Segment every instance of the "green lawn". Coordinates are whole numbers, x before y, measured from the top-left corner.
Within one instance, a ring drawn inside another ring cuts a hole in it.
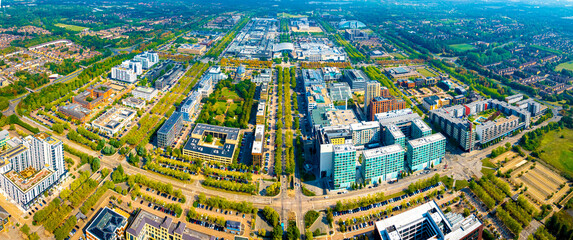
[[[558,65],[555,69],[555,71],[561,71],[562,69],[566,69],[572,71],[573,71],[573,61],[569,61],[569,62],[562,63]]]
[[[407,57],[403,55],[404,54],[398,53],[390,53],[390,55],[397,59],[404,59]]]
[[[476,48],[472,45],[468,44],[451,44],[453,45],[449,45],[449,47],[456,51],[461,52],[470,51],[468,50],[473,50]]]
[[[435,75],[434,73],[430,71],[425,68],[420,68],[416,70],[425,77],[436,77],[436,73]]]
[[[482,161],[482,165],[486,167],[495,168],[496,168],[496,165],[491,162],[489,158],[485,158],[480,161]]]
[[[568,129],[566,128],[560,131],[552,131],[547,133],[543,138],[541,142],[540,153],[541,151],[540,158],[542,159],[556,168],[568,174],[569,175],[573,176],[573,129]]]
[[[85,27],[78,26],[74,25],[70,25],[66,24],[58,23],[59,24],[55,24],[55,26],[61,27],[71,31],[81,31],[87,28]]]
[[[214,104],[214,108],[217,113],[220,109],[221,111],[221,112],[225,113],[227,109],[227,105],[226,102],[217,102]]]
[[[221,98],[223,98],[225,100],[232,99],[236,102],[241,101],[242,99],[236,92],[232,91],[231,91],[226,87],[222,89],[221,90]]]

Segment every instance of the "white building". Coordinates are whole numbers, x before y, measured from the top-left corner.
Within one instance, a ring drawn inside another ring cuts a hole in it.
[[[156,97],[159,91],[153,88],[143,87],[137,87],[131,92],[134,97],[143,99],[147,101],[149,101]]]
[[[324,67],[320,70],[322,70],[322,73],[324,81],[328,82],[331,81],[337,81],[341,80],[342,76],[343,76],[340,70],[336,67]]]
[[[128,126],[131,121],[136,115],[136,111],[132,109],[122,107],[118,108],[113,107],[100,116],[91,124],[93,128],[99,129],[99,132],[107,135],[108,136],[112,136]]]
[[[252,82],[256,84],[267,83],[268,83],[272,81],[272,70],[270,69],[264,69],[262,70],[261,70],[260,74],[256,75],[257,76],[252,77]]]
[[[63,143],[59,140],[44,132],[32,136],[28,136],[23,139],[17,138],[13,139],[8,142],[9,148],[0,154],[0,187],[5,194],[19,204],[22,208],[27,209],[46,191],[59,181],[66,172],[64,162]]]
[[[133,60],[136,61],[140,62],[143,68],[144,69],[148,69],[152,67],[154,65],[159,62],[159,57],[157,53],[153,52],[144,52],[140,54],[135,56]]]
[[[133,83],[137,81],[137,76],[142,74],[143,70],[142,63],[138,61],[134,61],[129,60],[122,62],[122,64],[118,66],[112,68],[111,73],[111,78],[116,80],[125,82],[129,83]]]
[[[370,122],[363,122],[351,124],[350,127],[352,133],[353,145],[356,146],[361,146],[366,144],[375,143],[380,143],[380,124],[374,120]]]
[[[464,218],[459,214],[450,212],[446,214],[442,212],[435,201],[431,201],[407,211],[377,222],[375,224],[375,229],[374,233],[376,239],[389,240],[405,240],[428,239],[443,240],[480,239],[483,229],[483,225],[474,214]]]

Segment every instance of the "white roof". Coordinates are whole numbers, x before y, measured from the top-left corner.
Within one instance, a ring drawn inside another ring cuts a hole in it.
[[[398,144],[395,144],[391,145],[377,148],[364,150],[363,153],[364,157],[367,159],[378,157],[400,152],[404,152],[403,148],[399,145]]]

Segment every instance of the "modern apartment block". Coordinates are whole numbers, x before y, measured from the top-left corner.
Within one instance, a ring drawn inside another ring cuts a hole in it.
[[[427,136],[407,141],[407,153],[406,166],[409,170],[414,171],[422,170],[426,168],[430,168],[440,163],[445,155],[446,139],[441,133],[438,133]]]
[[[361,169],[362,175],[366,182],[377,183],[397,179],[399,175],[404,169],[404,156],[405,152],[403,147],[397,144],[391,145],[362,151],[363,157]]]
[[[431,201],[407,211],[377,222],[375,224],[375,229],[374,234],[376,239],[387,240],[406,240],[429,239],[444,240],[442,239],[455,240],[482,240],[483,225],[476,216],[472,214],[465,218],[460,214],[451,212],[444,214],[440,209],[435,201]]]
[[[352,134],[348,125],[342,125],[338,126],[328,126],[320,127],[315,131],[316,139],[315,143],[317,151],[317,156],[320,160],[319,168],[321,177],[332,177],[333,169],[333,162],[334,146],[338,145],[347,144],[352,144]]]
[[[367,144],[376,143],[380,143],[380,126],[378,122],[372,121],[374,122],[362,122],[358,123],[350,124],[350,129],[352,133],[353,146],[359,146]]]
[[[153,52],[144,52],[140,54],[135,56],[133,60],[141,63],[143,69],[147,69],[151,68],[154,65],[159,62],[159,57],[157,53]]]
[[[176,135],[181,132],[183,125],[183,116],[181,112],[176,111],[169,117],[157,132],[157,143],[159,148],[165,148],[171,146],[174,142]]]
[[[372,99],[367,112],[367,116],[369,117],[369,120],[374,121],[376,118],[376,114],[392,111],[404,109],[407,107],[406,103],[403,99],[391,98],[390,98],[379,96],[380,97],[375,97]]]
[[[377,81],[371,80],[366,82],[364,97],[364,106],[363,111],[366,116],[368,114],[368,110],[370,106],[373,99],[380,96],[381,95],[380,90],[380,83]]]
[[[384,136],[383,141],[384,145],[390,145],[397,144],[404,148],[405,148],[405,145],[406,137],[402,131],[395,125],[389,125],[385,127],[384,132]]]
[[[63,142],[44,132],[41,132],[32,136],[28,136],[23,139],[17,138],[9,140],[7,144],[9,148],[0,154],[0,187],[6,195],[12,199],[24,209],[28,209],[44,192],[48,190],[59,181],[66,172],[64,163]]]
[[[411,130],[411,138],[415,139],[418,138],[429,136],[431,133],[432,135],[432,129],[424,122],[420,119],[415,119],[412,121]]]
[[[430,111],[429,118],[431,122],[439,126],[444,134],[454,139],[463,150],[467,151],[471,151],[477,146],[481,146],[489,143],[497,139],[509,136],[515,132],[529,127],[530,123],[531,114],[528,110],[493,99],[480,101],[462,105],[458,105],[442,109],[438,109]],[[484,111],[493,109],[497,112],[485,117],[479,115]],[[471,115],[475,118],[473,121],[469,118]]]
[[[333,178],[334,188],[337,189],[347,188],[351,186],[352,183],[356,181],[356,162],[357,158],[356,153],[356,148],[352,145],[346,144],[341,145],[335,145],[333,148],[334,151],[333,156]]]
[[[143,68],[141,62],[128,60],[123,62],[121,62],[123,63],[117,66],[116,66],[111,69],[111,77],[112,79],[132,84],[133,83],[137,81],[137,76],[141,74],[142,74]]]

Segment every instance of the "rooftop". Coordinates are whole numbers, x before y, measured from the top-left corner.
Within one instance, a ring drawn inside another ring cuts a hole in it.
[[[409,145],[410,145],[413,147],[417,147],[425,145],[431,143],[440,141],[444,141],[447,139],[440,133],[436,133],[425,137],[423,137],[408,141]]]
[[[211,238],[208,235],[194,231],[186,227],[185,223],[181,221],[177,223],[174,223],[172,218],[168,217],[160,217],[153,214],[144,210],[140,210],[131,224],[127,229],[126,232],[139,237],[144,230],[145,224],[152,226],[156,228],[164,227],[168,229],[168,233],[171,235],[175,233],[182,235],[182,240],[206,240]]]
[[[180,118],[182,118],[182,113],[177,111],[176,111],[169,117],[161,127],[158,132],[158,133],[167,134],[173,127],[177,121],[179,121]]]
[[[91,223],[86,229],[86,231],[94,236],[98,239],[101,240],[113,239],[116,234],[116,230],[126,225],[127,223],[127,218],[116,212],[106,207],[104,207],[94,219]]]
[[[363,152],[364,158],[368,159],[376,157],[383,156],[395,153],[404,152],[404,150],[401,146],[397,144],[392,144],[394,145],[385,146],[377,148],[364,150]]]

